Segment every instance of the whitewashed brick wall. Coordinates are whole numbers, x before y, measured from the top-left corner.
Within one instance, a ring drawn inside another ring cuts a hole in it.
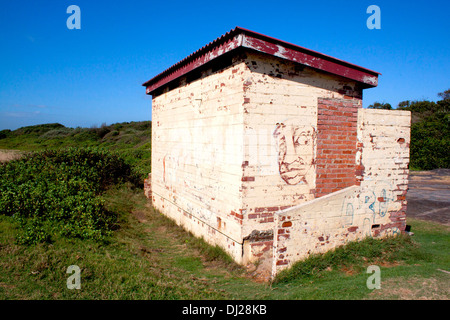
[[[406,196],[408,181],[408,174],[410,131],[410,113],[406,111],[400,111],[360,109],[358,113],[358,144],[357,161],[359,173],[360,185],[355,185],[308,202],[276,213],[275,222],[272,270],[272,276],[276,275],[279,271],[306,257],[311,254],[324,252],[344,244],[349,241],[360,240],[368,236],[379,237],[398,234],[404,230],[406,215]]]
[[[358,239],[368,234],[379,235],[396,233],[404,227],[405,198],[408,180],[409,145],[409,113],[405,112],[361,109],[362,90],[356,82],[254,52],[234,56],[232,65],[219,72],[205,71],[201,78],[188,83],[182,78],[180,86],[154,97],[152,107],[152,155],[151,198],[155,207],[194,234],[222,247],[239,263],[248,264],[260,260],[266,274],[274,274],[309,253],[327,250],[343,243],[349,239]],[[288,239],[279,232],[290,229],[295,230]]]

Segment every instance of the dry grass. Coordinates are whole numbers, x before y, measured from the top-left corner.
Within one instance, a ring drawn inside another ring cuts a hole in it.
[[[375,290],[369,294],[369,299],[381,300],[385,299],[394,300],[450,300],[450,275],[438,275],[434,277],[426,278],[417,276],[392,278],[382,282],[381,289]]]

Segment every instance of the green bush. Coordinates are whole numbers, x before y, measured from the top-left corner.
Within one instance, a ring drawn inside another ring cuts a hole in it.
[[[122,182],[130,182],[135,185],[139,185],[139,177],[130,165],[125,162],[120,156],[104,150],[88,148],[68,148],[57,150],[48,150],[32,153],[21,159],[12,161],[0,166],[0,214],[11,216],[20,225],[22,232],[17,240],[21,243],[49,242],[53,236],[101,240],[106,238],[115,226],[116,215],[106,210],[101,194],[110,186]]]
[[[117,152],[122,155],[125,155],[125,160],[130,164],[147,174],[151,171],[150,167],[151,163],[150,159],[151,149],[151,121],[142,121],[138,122],[126,122],[107,125],[103,123],[99,129],[95,126],[88,128],[69,128],[59,124],[45,124],[20,128],[13,131],[9,130],[0,131],[0,149],[11,149],[33,151],[66,147],[95,147],[102,148]],[[143,150],[135,153],[140,158],[134,158],[133,150]]]
[[[12,130],[6,129],[5,130],[1,130],[0,133],[0,139],[4,139],[8,137],[10,135],[11,131]]]
[[[71,134],[74,129],[63,127],[64,128],[59,128],[51,130],[46,132],[39,137],[42,139],[49,139],[64,138]]]
[[[61,124],[57,123],[50,123],[48,124],[44,124],[28,126],[22,127],[14,131],[14,134],[17,135],[38,134],[42,134],[46,132],[51,130],[65,128],[65,126]]]
[[[410,169],[429,170],[440,168],[450,168],[450,154],[448,151],[450,148],[450,119],[449,115],[450,105],[450,99],[448,95],[449,90],[438,94],[443,100],[435,102],[425,100],[421,101],[404,101],[399,104],[399,110],[406,110],[411,111],[412,120],[411,131],[410,158]]]
[[[450,121],[449,114],[441,113],[436,113],[422,121],[412,124],[411,129],[411,146],[410,144],[411,159],[410,163],[411,167],[425,170],[429,170],[437,168],[450,168]]]

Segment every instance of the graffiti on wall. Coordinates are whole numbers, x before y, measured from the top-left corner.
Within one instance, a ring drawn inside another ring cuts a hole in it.
[[[362,219],[362,227],[366,235],[371,235],[373,226],[379,224],[383,224],[388,213],[393,211],[397,211],[399,203],[395,201],[391,186],[388,182],[378,181],[374,187],[364,191],[357,197],[353,196],[344,198],[342,203],[341,214],[343,218],[342,227],[348,227],[354,225],[358,225],[358,219]],[[394,227],[386,231],[386,233],[395,235],[400,232],[398,228]]]
[[[280,177],[289,185],[295,185],[301,183],[309,184],[308,177],[308,173],[314,171],[314,158],[316,130],[311,126],[300,125],[286,121],[282,123],[277,123],[273,135],[276,141],[276,145],[278,156],[278,166]]]

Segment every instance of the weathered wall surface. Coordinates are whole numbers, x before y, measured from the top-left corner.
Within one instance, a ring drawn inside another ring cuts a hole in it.
[[[251,52],[247,54],[246,62],[249,72],[245,74],[244,91],[244,151],[242,195],[243,203],[243,235],[250,238],[244,247],[247,251],[245,260],[252,261],[272,251],[273,240],[266,231],[273,230],[275,212],[312,200],[321,195],[345,188],[348,184],[342,185],[333,181],[337,189],[327,190],[323,182],[328,182],[325,172],[332,162],[341,160],[328,157],[326,148],[335,146],[336,142],[331,142],[338,131],[343,137],[339,142],[347,149],[338,151],[352,150],[350,155],[344,155],[346,159],[351,158],[351,164],[344,163],[336,164],[332,174],[342,182],[342,167],[348,165],[352,168],[349,180],[355,181],[356,128],[357,118],[357,109],[361,107],[361,99],[362,91],[355,82],[299,66],[287,61]],[[351,132],[352,143],[344,142],[344,133]],[[353,126],[341,128],[343,122],[350,122]],[[264,236],[257,238],[258,232],[262,232]]]
[[[373,215],[371,221],[372,225],[380,225],[373,230],[375,235],[387,233],[397,233],[405,229],[406,205],[406,194],[408,189],[410,133],[411,115],[410,111],[362,109],[358,115],[358,133],[357,170],[356,174],[361,186],[360,204]]]
[[[362,90],[356,82],[254,52],[241,53],[233,58],[233,63],[221,71],[213,72],[209,68],[199,79],[182,78],[179,86],[154,96],[152,107],[152,159],[151,192],[146,191],[156,208],[196,235],[225,249],[237,262],[247,264],[258,261],[263,273],[272,275],[310,253],[328,250],[349,240],[360,239],[368,235],[375,236],[396,233],[404,229],[409,156],[409,113],[399,111],[365,110],[361,108]]]
[[[242,220],[239,216],[241,205],[241,187],[243,152],[242,146],[243,134],[242,92],[243,74],[246,70],[246,65],[236,60],[233,65],[222,71],[214,73],[209,69],[200,79],[187,83],[185,78],[179,87],[154,97],[152,104],[152,173],[151,178],[152,200],[155,207],[198,236],[202,236],[211,243],[220,245],[239,260],[242,255],[242,239],[241,228]]]
[[[318,108],[319,100],[328,99],[343,100],[354,105],[360,106],[361,91],[355,88],[355,83],[317,72],[311,69],[301,68],[290,62],[275,59],[252,53],[248,55],[246,62],[250,72],[244,83],[244,178],[243,189],[244,209],[248,219],[258,224],[273,221],[273,212],[314,199],[316,190],[316,176],[318,120]],[[350,113],[354,117],[355,129],[355,145],[357,113]],[[249,224],[243,233],[250,233],[252,228]]]
[[[406,197],[408,181],[408,174],[410,131],[410,113],[403,111],[395,111],[359,109],[357,130],[358,148],[356,155],[356,174],[357,184],[316,199],[301,205],[278,212],[275,216],[274,242],[272,268],[272,276],[293,263],[306,257],[310,254],[324,252],[349,241],[359,240],[369,236],[383,236],[397,234],[405,229]]]
[[[349,240],[355,240],[359,237],[364,236],[367,230],[358,227],[364,219],[364,217],[370,214],[363,211],[355,213],[351,209],[347,208],[346,203],[354,203],[359,191],[359,186],[351,186],[300,205],[278,212],[275,217],[276,227],[275,225],[274,254],[272,274],[273,276],[282,269],[289,266],[296,261],[304,259],[310,254],[324,252],[344,243]]]

